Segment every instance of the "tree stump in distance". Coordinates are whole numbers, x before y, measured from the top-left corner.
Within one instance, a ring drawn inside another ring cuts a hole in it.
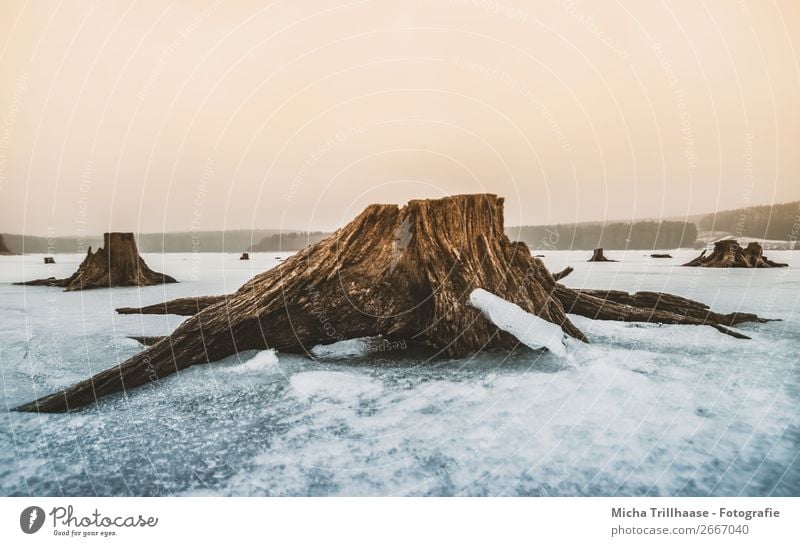
[[[55,264],[55,261],[53,257],[44,257],[44,264]]]
[[[612,260],[605,258],[603,248],[598,248],[593,251],[592,257],[586,261],[591,262],[616,262],[616,260]]]
[[[665,253],[657,253],[649,255],[652,258],[656,258],[661,259],[668,258],[672,258],[671,254]]]
[[[173,277],[151,270],[140,256],[133,233],[104,233],[104,246],[93,253],[91,247],[88,249],[87,256],[73,275],[64,279],[56,279],[52,278],[16,283],[20,285],[63,287],[67,291],[130,286],[147,286],[177,282]]]
[[[250,253],[245,252],[241,254],[240,260],[248,260],[250,259],[249,254]]]
[[[787,267],[788,264],[774,262],[764,257],[762,246],[756,242],[751,242],[743,249],[736,240],[729,239],[715,242],[713,252],[709,254],[704,250],[698,257],[683,265],[690,267],[733,268],[760,268]]]
[[[91,404],[98,398],[149,383],[196,364],[214,362],[241,351],[270,349],[308,355],[314,346],[353,338],[376,337],[429,347],[442,356],[463,357],[487,349],[515,349],[520,341],[491,323],[468,299],[474,290],[481,287],[560,327],[565,334],[586,342],[586,336],[567,318],[568,311],[598,319],[677,324],[710,325],[731,336],[746,337],[727,328],[747,320],[763,321],[753,314],[714,314],[704,304],[666,294],[608,292],[570,289],[560,284],[524,243],[510,241],[504,232],[503,199],[489,193],[410,201],[406,206],[370,205],[352,221],[323,241],[307,247],[275,267],[254,277],[233,294],[203,298],[193,297],[148,306],[152,313],[178,312],[192,314],[167,338],[142,338],[141,342],[154,344],[120,364],[72,386],[16,408],[20,411],[61,412]],[[571,273],[569,267],[559,274],[560,279]]]

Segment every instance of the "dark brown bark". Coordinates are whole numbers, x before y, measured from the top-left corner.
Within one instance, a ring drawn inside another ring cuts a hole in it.
[[[216,361],[242,350],[271,348],[282,352],[307,353],[313,346],[352,338],[376,336],[427,346],[444,356],[459,357],[487,349],[513,349],[519,343],[512,335],[498,329],[468,302],[474,289],[483,288],[561,327],[566,334],[584,341],[586,337],[568,318],[564,309],[595,318],[709,325],[728,330],[714,319],[729,317],[712,314],[704,305],[668,295],[661,299],[638,293],[625,299],[621,293],[607,293],[605,301],[592,291],[571,290],[561,285],[524,243],[512,242],[504,235],[502,199],[492,195],[464,195],[435,200],[414,200],[402,208],[392,205],[373,205],[327,239],[302,250],[274,268],[254,277],[232,295],[182,299],[143,308],[142,312],[179,312],[192,315],[165,339],[139,339],[154,344],[125,362],[64,390],[16,408],[23,411],[61,412],[90,404],[97,398],[151,382],[194,364]],[[558,278],[568,275],[569,267]]]
[[[560,272],[554,273],[552,274],[554,281],[558,281],[565,277],[574,271],[574,267],[573,269],[570,265]]]
[[[787,264],[773,262],[764,256],[762,246],[756,242],[751,242],[743,249],[736,240],[729,239],[716,242],[712,253],[708,255],[706,249],[697,257],[683,266],[698,267],[725,268],[756,268],[787,267]]]
[[[632,294],[620,291],[603,290],[571,289],[558,285],[555,295],[562,303],[567,312],[594,319],[667,324],[708,325],[725,334],[742,339],[751,339],[745,335],[728,328],[744,322],[767,322],[767,320],[750,313],[738,313],[722,314],[711,311],[707,305],[685,298],[668,294],[652,292],[639,292]]]
[[[186,297],[168,301],[139,308],[126,307],[115,309],[119,314],[172,314],[184,316],[191,316],[196,314],[210,305],[226,300],[225,294],[220,296],[208,296]]]
[[[591,262],[616,262],[616,260],[611,260],[605,257],[604,254],[603,248],[598,248],[593,251],[592,257],[586,261]]]
[[[151,270],[139,255],[133,233],[104,233],[104,246],[93,253],[90,246],[87,256],[73,275],[64,279],[52,278],[16,283],[20,285],[63,287],[67,291],[126,286],[147,286],[177,282],[174,278]]]

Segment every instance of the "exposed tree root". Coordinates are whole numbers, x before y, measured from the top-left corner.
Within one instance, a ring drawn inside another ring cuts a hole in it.
[[[186,297],[172,300],[139,308],[126,307],[115,309],[119,314],[172,314],[184,316],[193,316],[210,305],[226,300],[226,295],[219,296],[208,296]]]

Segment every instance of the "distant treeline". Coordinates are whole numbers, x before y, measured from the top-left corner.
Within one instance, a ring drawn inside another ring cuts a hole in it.
[[[135,235],[140,252],[161,253],[166,252],[242,252],[249,248],[253,243],[279,231],[272,229],[260,229],[256,230],[207,231],[160,233],[144,233]],[[23,253],[85,253],[90,245],[94,249],[102,245],[102,234],[84,238],[74,236],[58,237],[27,236],[11,234],[3,234],[4,241],[12,252]]]
[[[54,237],[26,236],[15,234],[3,234],[6,245],[12,252],[19,253],[41,253],[45,254],[64,253],[85,253],[90,245],[95,249],[98,245],[102,245],[102,236],[80,239],[76,237]]]
[[[571,224],[515,227],[505,229],[511,240],[521,240],[536,250],[591,250],[597,248],[616,250],[628,249],[635,250],[693,248],[698,232],[695,223],[676,221],[640,221],[631,223],[587,224]]]
[[[137,238],[141,252],[244,252],[255,242],[279,231],[274,229],[251,230],[210,231],[140,234]]]
[[[613,250],[630,249],[635,250],[689,248],[694,247],[699,230],[726,232],[735,236],[787,241],[800,239],[800,201],[768,206],[758,206],[724,211],[700,217],[697,224],[680,221],[642,221],[630,223],[588,223],[510,227],[505,230],[511,239],[524,241],[534,250],[590,250],[600,247]],[[136,234],[140,252],[222,252],[297,251],[330,235],[324,232],[283,232],[273,229],[209,231]],[[2,234],[7,250],[16,253],[85,253],[89,246],[96,248],[102,244],[102,234],[81,238],[75,236],[57,237],[26,236],[14,234]]]
[[[736,236],[775,240],[797,240],[800,233],[800,200],[782,204],[759,206],[723,211],[704,216],[699,220],[698,225],[701,230],[728,232]]]
[[[311,244],[316,243],[328,237],[331,233],[321,232],[285,232],[273,234],[263,238],[256,244],[249,248],[249,251],[256,252],[295,251],[300,250]]]

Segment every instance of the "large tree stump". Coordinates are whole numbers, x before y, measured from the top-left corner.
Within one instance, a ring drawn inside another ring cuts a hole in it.
[[[603,248],[598,248],[593,251],[592,257],[586,261],[591,262],[616,262],[616,260],[611,260],[605,257]]]
[[[16,408],[23,411],[59,412],[84,406],[100,397],[151,382],[194,364],[216,361],[239,351],[270,348],[285,352],[308,354],[314,346],[347,339],[372,336],[430,347],[442,356],[461,357],[486,349],[513,349],[519,340],[499,329],[470,304],[470,293],[481,287],[560,327],[567,335],[586,341],[584,334],[568,319],[565,309],[599,319],[649,321],[677,324],[710,324],[725,331],[728,317],[711,313],[704,305],[682,298],[633,295],[628,302],[620,295],[603,299],[596,293],[572,290],[558,284],[539,258],[532,257],[527,244],[509,241],[503,230],[503,199],[489,194],[453,196],[445,199],[412,201],[402,208],[392,205],[373,205],[328,238],[293,255],[278,266],[254,277],[232,295],[185,299],[120,312],[179,312],[192,315],[167,338],[143,338],[141,342],[154,344],[124,362],[71,387]]]
[[[751,242],[743,249],[736,240],[730,239],[715,242],[713,252],[708,256],[705,249],[698,257],[687,263],[683,266],[696,267],[727,268],[754,268],[787,267],[789,264],[777,263],[772,261],[763,256],[763,248],[758,242]]]
[[[115,233],[104,233],[104,246],[93,253],[91,247],[88,249],[87,256],[73,275],[64,279],[51,278],[17,283],[19,285],[63,287],[67,291],[129,286],[147,286],[177,282],[173,277],[152,271],[139,254],[133,233]]]

